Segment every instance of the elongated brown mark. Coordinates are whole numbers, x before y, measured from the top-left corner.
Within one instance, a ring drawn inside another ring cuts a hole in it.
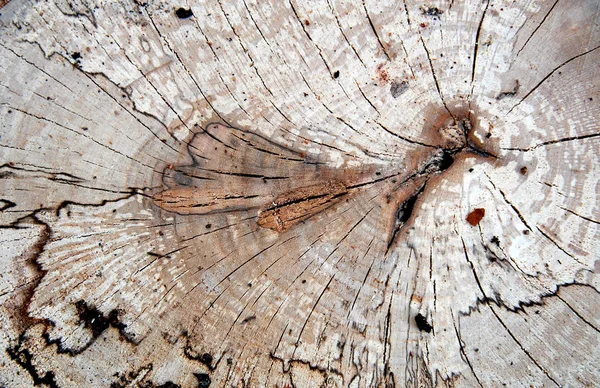
[[[343,196],[348,192],[347,187],[341,182],[327,182],[327,183],[304,187],[279,195],[272,203],[269,207],[260,213],[257,223],[262,227],[268,228],[279,232],[283,232],[298,223],[320,212],[336,203]]]

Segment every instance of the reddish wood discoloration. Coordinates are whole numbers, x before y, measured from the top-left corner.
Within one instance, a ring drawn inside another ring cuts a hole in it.
[[[485,209],[483,208],[477,208],[468,214],[468,215],[466,219],[472,226],[477,226],[483,218],[485,215]]]

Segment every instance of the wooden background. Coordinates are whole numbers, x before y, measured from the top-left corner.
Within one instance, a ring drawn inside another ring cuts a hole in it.
[[[0,12],[0,387],[250,387],[597,386],[600,382],[600,183],[600,1],[589,0],[287,1],[11,1]]]

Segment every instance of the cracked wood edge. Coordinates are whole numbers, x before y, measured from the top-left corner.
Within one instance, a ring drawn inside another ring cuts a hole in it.
[[[518,5],[506,1],[420,3],[406,0],[398,2],[224,2],[177,4],[166,2],[124,2],[119,6],[73,2],[7,4],[1,9],[2,96],[0,237],[3,241],[0,296],[3,327],[0,383],[9,386],[247,386],[392,386],[595,385],[598,381],[598,275],[600,268],[598,188],[598,66],[598,2],[530,1]],[[175,209],[160,202],[163,192],[190,201]],[[210,193],[219,193],[209,211],[189,212]],[[243,196],[236,206],[220,201],[232,191]]]

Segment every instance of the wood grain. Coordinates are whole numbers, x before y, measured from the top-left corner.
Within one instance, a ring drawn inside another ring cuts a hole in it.
[[[600,282],[600,120],[600,4],[597,0],[327,1],[56,1],[48,2],[7,2],[0,11],[0,344],[0,387],[95,387],[509,387],[599,386],[600,326],[598,314]]]

